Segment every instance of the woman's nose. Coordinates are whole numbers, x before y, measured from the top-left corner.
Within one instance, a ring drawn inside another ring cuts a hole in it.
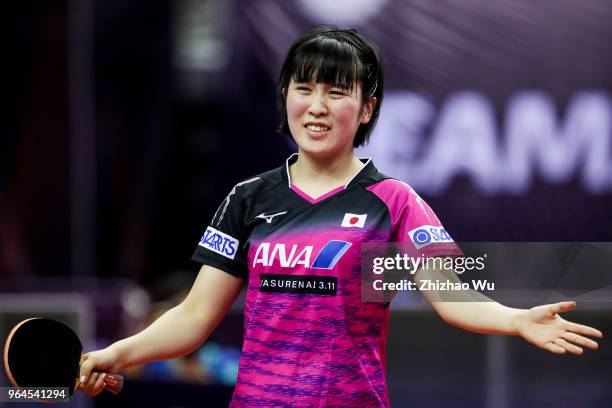
[[[313,95],[311,103],[309,107],[309,111],[312,115],[317,116],[325,115],[329,112],[327,112],[327,108],[325,100],[320,96],[316,95]]]

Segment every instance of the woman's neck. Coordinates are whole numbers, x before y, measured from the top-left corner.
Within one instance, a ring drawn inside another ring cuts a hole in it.
[[[364,165],[351,151],[350,153],[330,160],[316,160],[306,154],[300,153],[296,162],[290,166],[290,170],[292,182],[301,189],[313,190],[312,185],[319,185],[324,193],[331,188],[338,187],[347,183]]]

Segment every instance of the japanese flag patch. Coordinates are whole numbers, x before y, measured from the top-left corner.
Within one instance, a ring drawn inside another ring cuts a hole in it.
[[[364,228],[365,222],[367,215],[368,214],[359,214],[345,213],[341,226],[344,227],[351,227]]]

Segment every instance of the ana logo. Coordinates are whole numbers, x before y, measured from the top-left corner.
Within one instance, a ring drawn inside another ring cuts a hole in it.
[[[236,239],[228,235],[209,226],[203,235],[199,243],[199,245],[225,257],[233,260],[240,242]]]
[[[345,213],[341,226],[344,227],[353,227],[364,228],[365,222],[367,215],[368,214],[359,214]]]
[[[451,236],[447,233],[443,227],[439,226],[423,225],[408,232],[410,238],[415,245],[417,249],[433,243],[449,242],[453,242]]]
[[[282,212],[276,213],[275,214],[265,215],[265,213],[263,213],[255,217],[256,218],[262,219],[266,220],[267,223],[271,223],[274,217],[275,217],[286,214],[288,212],[286,211]]]
[[[313,246],[301,246],[294,244],[288,249],[286,245],[282,243],[273,244],[265,242],[260,244],[257,249],[252,266],[254,267],[259,264],[265,267],[273,266],[276,264],[282,267],[292,268],[298,265],[302,265],[307,268],[326,269],[332,269],[352,244],[346,241],[330,240],[321,250],[311,264],[310,260],[312,256]]]

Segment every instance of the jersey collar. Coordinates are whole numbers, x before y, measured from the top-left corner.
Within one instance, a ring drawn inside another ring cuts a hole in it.
[[[354,184],[358,182],[376,171],[376,169],[373,164],[371,158],[365,157],[367,158],[358,158],[365,165],[359,171],[354,174],[352,178],[348,181],[344,188],[345,189]],[[297,161],[298,157],[298,153],[294,153],[286,160],[285,165],[285,170],[283,173],[283,178],[289,188],[291,188],[292,183],[290,174],[289,170],[289,166]]]

